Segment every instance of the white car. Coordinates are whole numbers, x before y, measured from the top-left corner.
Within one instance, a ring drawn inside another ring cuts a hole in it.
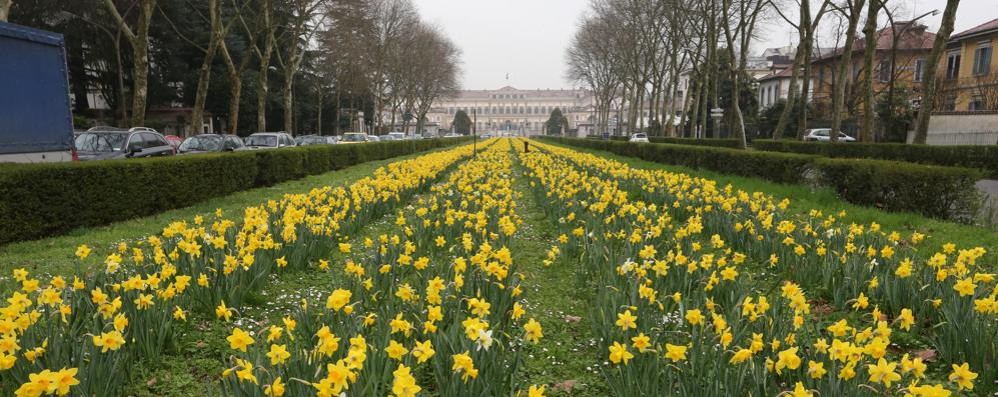
[[[646,133],[635,133],[630,137],[629,142],[637,142],[648,143],[649,141]]]
[[[804,141],[821,142],[829,142],[831,138],[830,136],[831,130],[827,128],[821,128],[817,129],[807,129],[803,138]],[[856,139],[843,133],[839,132],[838,142],[855,142]]]
[[[256,150],[261,149],[274,149],[297,146],[294,139],[289,134],[282,132],[261,132],[252,134],[244,139],[246,146],[250,149]]]
[[[408,139],[405,133],[403,132],[389,132],[388,137],[392,137],[389,139],[394,140],[403,140]]]

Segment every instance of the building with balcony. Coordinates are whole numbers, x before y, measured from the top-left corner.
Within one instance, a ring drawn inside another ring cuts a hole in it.
[[[927,76],[925,68],[926,60],[932,49],[936,35],[927,31],[926,25],[905,21],[897,21],[892,26],[879,30],[876,35],[873,82],[875,94],[879,95],[899,86],[904,85],[912,90],[912,99],[916,99],[920,96],[922,80]],[[846,84],[845,111],[855,116],[864,109],[865,96],[860,83],[865,73],[864,65],[865,37],[857,37],[852,45],[845,45],[812,60],[813,102],[818,117],[831,117],[833,91],[838,84]],[[838,83],[839,65],[847,47],[852,53],[845,80]]]
[[[569,122],[569,130],[576,130],[579,124],[591,122],[594,100],[590,91],[578,89],[570,90],[523,90],[508,86],[497,90],[463,90],[450,97],[438,99],[427,114],[427,121],[440,124],[441,129],[449,130],[457,112],[463,109],[476,123],[478,133],[495,132],[520,132],[526,134],[542,134],[545,123],[554,109],[560,109]]]
[[[940,80],[939,97],[935,111],[958,112],[998,111],[998,62],[993,61],[993,49],[998,43],[998,18],[991,21],[951,36],[946,53],[941,60],[937,76]]]

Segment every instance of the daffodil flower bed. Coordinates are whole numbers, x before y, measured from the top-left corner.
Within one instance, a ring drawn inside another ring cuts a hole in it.
[[[517,374],[522,361],[520,351],[525,343],[540,343],[543,327],[526,313],[521,303],[520,279],[508,248],[520,224],[512,188],[512,155],[508,141],[501,141],[465,164],[411,206],[396,213],[393,231],[365,241],[362,248],[344,244],[338,249],[349,257],[336,271],[347,281],[318,302],[304,302],[280,323],[256,330],[257,339],[234,326],[228,339],[235,354],[223,380],[226,393],[233,395],[366,395],[413,396],[430,392],[440,396],[509,395],[522,388],[532,395],[542,393],[543,387],[520,385]]]
[[[12,274],[20,289],[5,293],[6,306],[0,307],[0,395],[120,395],[129,367],[140,361],[155,362],[177,342],[178,324],[195,315],[225,329],[224,356],[217,386],[224,396],[545,396],[550,385],[532,385],[525,377],[525,352],[545,348],[544,301],[531,301],[528,314],[523,271],[513,259],[517,239],[527,239],[513,179],[522,172],[558,235],[543,264],[564,269],[564,280],[591,297],[585,317],[601,353],[593,362],[613,395],[768,396],[856,396],[865,395],[933,396],[994,394],[998,377],[998,286],[983,261],[985,248],[946,245],[938,252],[926,248],[926,239],[946,239],[917,232],[903,235],[872,224],[849,224],[844,213],[791,213],[788,199],[740,190],[684,174],[638,169],[601,157],[532,141],[529,154],[515,140],[497,139],[486,142],[476,157],[467,146],[393,163],[347,187],[325,187],[264,202],[232,215],[223,213],[170,223],[159,234],[100,253],[83,244],[75,252],[82,266],[100,262],[103,272],[40,279],[19,268]],[[262,320],[244,315],[250,295],[294,272],[297,277],[328,278],[333,287],[281,294],[299,302],[270,307]],[[382,217],[392,223],[385,230],[349,238]]]
[[[610,387],[616,395],[812,395],[874,395],[946,396],[952,393],[992,394],[995,390],[998,331],[995,277],[976,263],[986,252],[981,246],[960,249],[948,243],[940,253],[919,250],[926,235],[917,232],[907,236],[872,225],[845,224],[839,220],[846,214],[825,214],[815,210],[803,217],[786,212],[790,200],[719,186],[713,181],[670,172],[635,169],[619,162],[531,141],[539,149],[521,157],[539,199],[560,204],[544,207],[562,233],[546,263],[574,267],[585,287],[596,289],[591,314],[594,334],[602,341],[607,363],[601,368]],[[927,344],[939,357],[915,354]]]
[[[13,275],[21,290],[7,292],[6,306],[0,307],[0,394],[17,396],[62,395],[115,395],[128,377],[119,375],[138,359],[155,362],[162,352],[175,343],[174,324],[185,320],[191,311],[213,313],[227,322],[248,294],[260,289],[271,274],[329,265],[323,258],[345,236],[376,217],[389,212],[415,194],[424,190],[454,165],[472,156],[471,145],[389,164],[348,187],[323,187],[304,194],[289,195],[244,210],[240,218],[231,218],[218,210],[212,218],[196,217],[193,222],[179,221],[171,223],[158,235],[148,237],[132,245],[123,243],[102,258],[104,271],[67,278],[57,276],[43,282],[18,268]],[[89,246],[81,245],[75,253],[82,263],[97,256]]]

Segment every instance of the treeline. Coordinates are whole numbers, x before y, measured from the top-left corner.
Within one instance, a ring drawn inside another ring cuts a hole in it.
[[[216,130],[236,132],[265,131],[314,132],[350,129],[362,111],[371,126],[382,130],[401,113],[412,112],[421,124],[433,100],[457,88],[460,51],[438,28],[423,22],[411,0],[15,0],[8,13],[10,22],[62,33],[66,38],[71,91],[76,115],[90,118],[79,122],[137,126],[146,125],[146,110],[156,107],[191,107],[190,120],[201,120],[206,112],[216,116]],[[96,109],[106,101],[107,110]]]

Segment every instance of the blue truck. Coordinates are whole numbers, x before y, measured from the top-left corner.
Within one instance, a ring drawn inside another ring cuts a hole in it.
[[[25,163],[71,161],[75,155],[73,147],[73,126],[64,37],[61,34],[0,22],[0,162],[14,162]]]

